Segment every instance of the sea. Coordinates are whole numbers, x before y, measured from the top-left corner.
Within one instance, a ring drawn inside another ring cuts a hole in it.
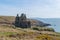
[[[45,23],[51,24],[51,26],[47,26],[53,28],[56,32],[60,32],[60,18],[36,18],[36,19],[41,21]]]

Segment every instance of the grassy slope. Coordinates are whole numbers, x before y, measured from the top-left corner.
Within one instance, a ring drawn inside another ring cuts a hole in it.
[[[52,40],[60,40],[60,33],[54,32],[45,31],[41,31],[33,30],[29,28],[27,29],[15,28],[11,26],[6,25],[2,26],[1,25],[0,23],[0,40],[41,40],[45,39]],[[8,17],[4,16],[0,16],[0,22],[13,22],[15,17],[11,17],[11,16]]]
[[[52,40],[50,39],[55,40],[60,40],[60,34],[55,32],[42,31],[38,31],[30,29],[24,29],[18,28],[6,27],[0,27],[0,39],[3,40],[41,40],[45,38],[49,39]]]

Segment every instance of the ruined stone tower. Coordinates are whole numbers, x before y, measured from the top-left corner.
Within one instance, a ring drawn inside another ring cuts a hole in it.
[[[15,19],[15,25],[16,27],[27,28],[31,27],[31,22],[26,20],[28,19],[27,18],[25,14],[23,12],[20,17],[19,17],[18,13]]]

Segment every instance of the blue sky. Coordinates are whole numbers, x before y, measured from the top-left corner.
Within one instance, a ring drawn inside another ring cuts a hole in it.
[[[29,17],[33,17],[46,18],[60,18],[60,0],[0,0],[0,15],[5,15],[9,16],[7,15],[12,16],[16,16],[17,12],[19,14],[24,13]]]

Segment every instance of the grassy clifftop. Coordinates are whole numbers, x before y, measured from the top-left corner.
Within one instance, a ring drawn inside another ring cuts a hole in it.
[[[0,40],[60,40],[60,33],[55,32],[53,31],[49,31],[52,30],[54,29],[49,29],[45,27],[44,29],[44,27],[40,28],[42,27],[37,27],[37,29],[32,27],[33,28],[26,28],[24,29],[15,27],[12,25],[11,24],[12,22],[14,22],[15,17],[11,16],[0,16]],[[47,29],[48,31],[46,31]],[[35,22],[35,21],[34,20],[34,22]],[[7,23],[7,24],[6,25],[6,23]],[[10,23],[10,24],[9,24],[9,23]]]
[[[16,19],[15,18],[14,16],[0,16],[0,22],[12,22]]]
[[[0,16],[0,24],[11,24],[15,22],[15,17],[13,16]],[[30,21],[32,26],[50,26],[50,24],[47,24],[41,21],[34,19],[26,19]]]

